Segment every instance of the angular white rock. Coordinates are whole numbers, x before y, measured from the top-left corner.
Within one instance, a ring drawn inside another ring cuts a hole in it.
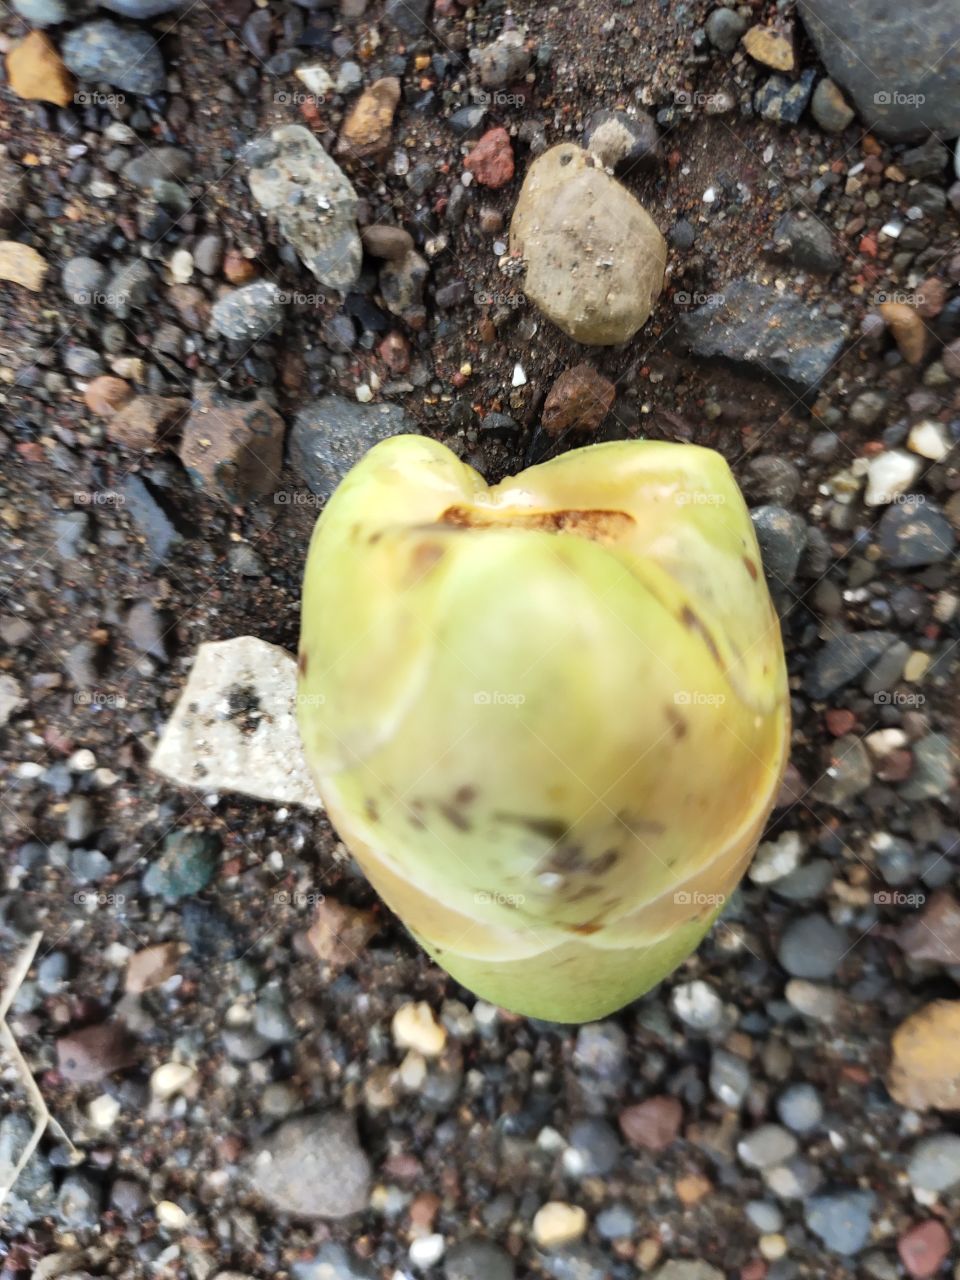
[[[938,422],[931,420],[923,420],[912,427],[907,440],[908,448],[916,454],[933,461],[939,461],[949,452],[951,444],[945,428]]]
[[[894,449],[875,456],[869,463],[867,486],[864,501],[867,506],[877,506],[891,503],[914,483],[920,473],[922,465],[918,457],[903,450]]]
[[[322,807],[304,758],[295,716],[296,660],[284,650],[250,635],[224,641],[201,644],[185,687],[150,761],[152,768],[173,781],[202,791],[231,791],[282,804],[296,804],[314,810]]]

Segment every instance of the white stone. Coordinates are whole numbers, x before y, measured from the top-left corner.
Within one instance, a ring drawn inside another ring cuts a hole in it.
[[[585,1210],[581,1207],[558,1201],[552,1201],[542,1206],[535,1216],[533,1222],[533,1233],[536,1244],[540,1247],[548,1249],[560,1248],[581,1239],[586,1230],[587,1218]]]
[[[722,1002],[714,990],[700,979],[675,987],[671,997],[671,1005],[675,1013],[687,1026],[702,1030],[710,1029],[719,1025],[722,1015]]]
[[[865,502],[867,506],[886,505],[910,488],[920,474],[922,465],[917,457],[903,450],[894,449],[875,456],[869,463]]]
[[[189,1220],[185,1211],[178,1205],[171,1201],[163,1200],[156,1205],[155,1211],[156,1217],[161,1226],[170,1231],[180,1231],[185,1228]]]
[[[119,1101],[110,1095],[104,1094],[92,1100],[87,1107],[87,1117],[93,1127],[100,1132],[109,1132],[117,1121],[121,1109]]]
[[[411,1262],[421,1270],[425,1270],[436,1264],[443,1256],[445,1249],[445,1242],[442,1235],[434,1233],[414,1240],[409,1247],[409,1255]]]
[[[186,684],[151,759],[151,768],[173,781],[199,790],[236,792],[264,800],[316,809],[322,807],[304,758],[295,716],[296,661],[287,651],[254,637],[247,636],[200,645]],[[257,715],[239,718],[231,713],[230,690],[236,688],[254,691]]]
[[[195,1069],[189,1065],[170,1061],[155,1069],[150,1078],[150,1087],[152,1095],[159,1100],[166,1100],[184,1091],[196,1075]]]
[[[925,420],[914,425],[910,431],[907,442],[909,450],[932,461],[940,461],[950,451],[950,441],[942,424],[931,420]]]
[[[768,884],[777,882],[793,872],[799,865],[804,853],[804,845],[798,832],[786,831],[775,842],[769,841],[760,845],[748,873],[751,881],[757,884]]]
[[[333,79],[324,67],[320,65],[299,67],[295,72],[296,76],[311,94],[321,99],[332,92],[334,84]]]
[[[0,674],[0,726],[6,725],[10,716],[28,704],[23,696],[20,684],[14,677],[8,674]]]
[[[430,1006],[425,1002],[410,1002],[401,1006],[396,1012],[392,1021],[392,1033],[395,1045],[403,1049],[412,1049],[428,1057],[435,1057],[442,1053],[446,1042],[446,1031],[436,1019]]]

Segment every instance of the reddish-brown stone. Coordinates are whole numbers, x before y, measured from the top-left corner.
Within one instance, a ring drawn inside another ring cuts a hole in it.
[[[495,127],[483,135],[464,161],[464,166],[475,178],[480,185],[493,189],[501,188],[512,180],[515,170],[513,151],[509,135],[504,127]]]
[[[935,1219],[930,1219],[912,1227],[899,1238],[897,1247],[900,1258],[908,1274],[916,1280],[928,1280],[936,1274],[950,1250],[950,1236],[941,1222]]]
[[[104,375],[95,378],[88,384],[84,393],[84,400],[87,408],[100,417],[109,417],[133,399],[135,393],[128,383],[119,377]]]
[[[619,1124],[624,1137],[631,1146],[652,1151],[663,1151],[677,1138],[683,1118],[682,1105],[676,1098],[665,1095],[657,1095],[625,1109],[619,1116]]]
[[[598,428],[612,407],[615,397],[615,386],[585,361],[567,370],[556,380],[546,398],[542,415],[543,429],[553,436],[567,430],[593,431]]]

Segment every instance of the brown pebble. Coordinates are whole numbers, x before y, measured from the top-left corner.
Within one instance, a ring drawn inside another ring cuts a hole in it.
[[[380,343],[377,349],[380,357],[394,375],[404,374],[409,368],[410,362],[410,348],[407,340],[401,332],[395,330],[388,333]]]
[[[361,959],[371,937],[376,933],[379,926],[376,916],[372,913],[354,908],[326,896],[318,905],[314,921],[307,934],[307,940],[316,957],[336,968],[342,968]]]
[[[74,82],[51,39],[40,30],[33,30],[7,53],[6,65],[10,88],[20,99],[48,102],[65,108],[72,103],[74,95]]]
[[[913,367],[922,363],[927,347],[927,332],[922,319],[917,310],[908,304],[901,302],[885,302],[879,305],[879,311],[893,336],[899,350],[905,361]]]
[[[583,362],[563,372],[553,385],[545,400],[542,415],[542,424],[545,431],[555,436],[566,430],[592,431],[598,428],[612,407],[616,394],[614,385],[595,370],[590,364]]]
[[[56,1043],[58,1070],[67,1081],[76,1084],[86,1084],[98,1081],[113,1073],[132,1066],[136,1059],[133,1044],[127,1030],[118,1023],[104,1023],[72,1032],[59,1038]]]
[[[190,408],[190,401],[186,398],[149,395],[137,396],[119,409],[109,420],[106,430],[107,436],[114,443],[130,449],[149,450],[173,438]]]
[[[127,965],[124,990],[128,993],[139,994],[159,987],[177,972],[180,964],[180,948],[176,942],[166,942],[146,947],[130,956]]]
[[[36,249],[16,241],[2,241],[0,245],[0,280],[14,283],[33,292],[41,292],[48,270],[48,263]]]
[[[898,1239],[897,1250],[904,1267],[913,1280],[930,1280],[939,1270],[950,1251],[951,1243],[950,1236],[942,1222],[936,1219],[930,1219],[912,1227]]]
[[[939,315],[943,309],[949,296],[947,285],[941,280],[937,278],[930,278],[922,283],[917,291],[918,298],[917,309],[921,317],[931,319]]]
[[[415,248],[413,238],[404,228],[382,224],[374,224],[363,229],[361,237],[364,250],[373,257],[380,259],[399,261]]]
[[[84,393],[84,402],[91,412],[103,417],[109,417],[132,400],[135,394],[129,383],[118,377],[107,375],[103,375],[93,379],[88,385]]]
[[[232,284],[239,285],[247,283],[257,277],[257,269],[253,261],[245,257],[235,249],[228,249],[224,256],[222,269],[224,277]]]
[[[652,1151],[663,1151],[677,1138],[683,1118],[682,1106],[678,1099],[667,1095],[657,1095],[627,1108],[619,1115],[619,1124],[624,1137],[631,1146]]]
[[[390,143],[394,116],[401,92],[400,80],[391,76],[376,81],[359,96],[343,124],[337,147],[338,154],[357,159],[369,159],[381,156]]]
[[[841,737],[852,732],[857,722],[855,714],[850,710],[842,708],[834,708],[826,711],[824,717],[827,729],[833,737]]]

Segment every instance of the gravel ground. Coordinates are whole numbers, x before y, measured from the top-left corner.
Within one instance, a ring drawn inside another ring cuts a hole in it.
[[[952,149],[960,128],[960,24],[952,0],[932,0],[920,24],[874,0],[850,0],[840,18],[820,0],[717,9],[705,0],[464,8],[453,0],[199,0],[16,0],[0,17],[7,80],[0,92],[0,530],[0,822],[4,852],[0,929],[11,1030],[53,1119],[0,1211],[3,1280],[29,1275],[491,1280],[788,1280],[792,1277],[960,1277],[951,1241],[960,1224],[960,922],[956,772],[960,497],[960,183]],[[750,874],[697,954],[658,989],[611,1020],[577,1029],[531,1022],[479,1002],[427,961],[369,889],[321,814],[175,787],[147,767],[200,642],[249,635],[295,650],[301,565],[315,512],[346,467],[375,440],[405,429],[439,438],[492,479],[589,440],[642,437],[709,444],[729,460],[751,506],[783,628],[793,690],[794,752],[779,804]],[[638,199],[666,238],[667,278],[648,319],[658,241],[620,237],[602,266],[619,345],[587,346],[577,298],[547,320],[532,268],[542,244],[511,254],[509,224],[533,161],[558,143],[588,147],[605,193],[628,211]],[[0,1184],[7,1184],[33,1129],[24,1072],[6,1057],[1,1077]],[[41,935],[23,982],[14,967]]]

